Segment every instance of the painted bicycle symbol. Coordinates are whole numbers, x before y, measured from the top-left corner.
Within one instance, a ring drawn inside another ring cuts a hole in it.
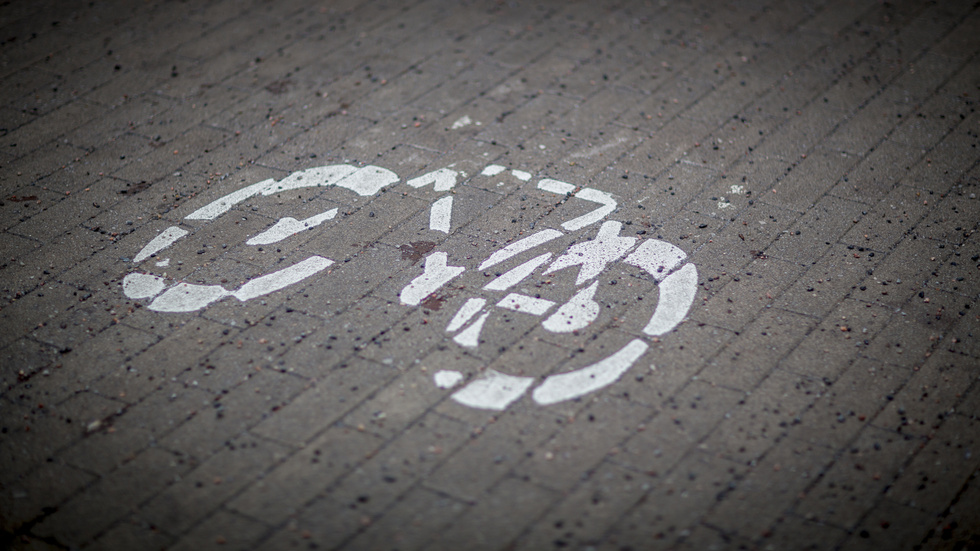
[[[531,257],[486,283],[480,295],[466,299],[445,328],[458,346],[471,349],[478,347],[484,326],[496,308],[542,318],[541,327],[554,334],[573,333],[590,326],[600,315],[600,304],[595,300],[601,274],[613,263],[620,262],[642,269],[656,284],[659,294],[649,321],[630,342],[604,359],[582,368],[547,376],[530,394],[539,405],[549,405],[592,393],[618,380],[648,349],[646,338],[667,334],[684,319],[696,295],[697,270],[681,249],[667,242],[621,235],[623,223],[605,219],[618,208],[615,199],[606,192],[545,178],[535,185],[541,191],[597,203],[597,209],[560,224],[560,228],[542,229],[500,248],[479,264],[479,271]],[[132,299],[151,299],[147,308],[162,312],[193,312],[226,298],[248,301],[290,287],[327,269],[335,261],[318,255],[311,255],[296,263],[250,280],[231,290],[225,286],[175,282],[146,271],[136,271],[123,278],[123,292]],[[186,220],[213,221],[248,199],[294,189],[335,186],[368,197],[399,181],[397,174],[376,166],[330,165],[296,172],[277,182],[271,179],[247,186],[217,199],[186,216]],[[535,377],[511,375],[488,368],[450,396],[458,403],[475,408],[502,410],[526,393],[535,382]],[[422,273],[410,281],[399,293],[401,304],[416,307],[467,270],[462,266],[451,266],[447,252],[437,251],[426,256]],[[338,214],[335,208],[304,218],[283,217],[244,243],[250,247],[278,243],[297,233],[320,227]],[[534,274],[547,275],[577,268],[574,295],[560,305],[557,301],[512,290]],[[138,263],[154,257],[191,232],[178,226],[170,226],[145,245],[133,259]],[[405,182],[415,188],[432,185],[436,192],[449,192],[466,174],[447,167]],[[432,203],[429,214],[429,230],[450,234],[454,195],[447,194]],[[466,376],[452,369],[443,369],[434,375],[434,383],[441,388],[456,388]],[[587,235],[592,239],[577,241],[560,252],[540,252],[539,248],[565,237]],[[497,164],[484,167],[480,175],[493,177],[508,169]],[[528,172],[510,170],[515,178],[527,182],[532,178]],[[165,267],[169,259],[156,264]]]

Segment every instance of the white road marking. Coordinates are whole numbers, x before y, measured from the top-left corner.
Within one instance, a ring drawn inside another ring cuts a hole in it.
[[[472,124],[472,120],[469,116],[465,115],[458,119],[451,125],[451,129],[455,130]]]
[[[520,180],[526,182],[530,180],[532,176],[531,173],[515,169],[513,169],[512,172],[513,175]]]
[[[309,187],[324,187],[336,184],[343,179],[359,171],[356,167],[349,165],[331,165],[317,167],[295,172],[278,182],[263,189],[261,193],[267,196],[284,191]]]
[[[398,181],[398,176],[390,170],[370,165],[359,169],[349,165],[332,165],[312,168],[291,174],[278,183],[271,178],[235,191],[220,198],[189,214],[185,219],[204,220],[211,220],[224,213],[240,202],[259,194],[269,195],[283,191],[308,187],[321,187],[333,185],[351,190],[362,196],[374,195],[384,187]]]
[[[133,272],[124,277],[122,284],[124,294],[129,297],[135,299],[149,298],[157,295],[166,287],[164,278],[148,274]]]
[[[451,217],[453,202],[453,196],[450,195],[442,198],[433,203],[430,210],[430,229],[436,231],[440,231],[448,234],[451,227]]]
[[[506,260],[527,250],[562,236],[564,234],[557,230],[549,229],[545,229],[508,245],[494,253],[481,264],[478,269],[483,270]]]
[[[462,382],[463,376],[460,372],[451,370],[441,370],[434,374],[434,381],[437,387],[445,389],[451,388]]]
[[[503,410],[522,395],[533,382],[533,378],[505,375],[489,368],[482,377],[470,383],[452,395],[452,399],[464,405],[480,409]]]
[[[657,307],[650,321],[642,331],[646,334],[652,336],[659,336],[668,332],[681,322],[686,315],[694,300],[697,290],[697,270],[693,264],[687,263],[684,267],[670,275],[659,284],[659,297]]]
[[[219,285],[204,285],[180,283],[168,289],[151,302],[148,308],[155,311],[174,312],[189,312],[201,309],[213,302],[228,296],[232,296],[242,301],[248,300],[274,292],[314,275],[332,265],[334,261],[318,256],[313,256],[296,264],[250,281],[235,291],[230,291]]]
[[[538,188],[543,190],[562,195],[570,193],[575,190],[575,186],[567,183],[552,179],[546,179],[541,180],[537,185]]]
[[[447,252],[437,252],[427,256],[424,268],[424,273],[412,280],[400,293],[400,299],[403,304],[414,305],[420,304],[423,299],[434,292],[449,281],[460,275],[466,269],[462,267],[453,267],[447,266]]]
[[[484,289],[489,290],[502,291],[507,289],[518,283],[528,277],[536,269],[548,261],[551,257],[553,253],[544,253],[516,267],[501,275],[486,285]]]
[[[662,281],[669,273],[683,262],[687,255],[683,250],[669,243],[654,239],[647,239],[623,261],[627,263],[639,267],[652,275],[657,282]]]
[[[271,186],[277,185],[274,179],[268,179],[235,191],[224,196],[204,206],[185,217],[186,219],[199,220],[212,220],[225,213],[238,203],[256,195],[260,194]]]
[[[307,278],[325,269],[334,263],[332,260],[318,256],[311,256],[303,261],[288,267],[252,280],[241,286],[238,290],[230,294],[242,301],[245,301],[274,292]]]
[[[459,329],[464,325],[477,313],[485,306],[487,300],[480,298],[469,298],[463,305],[450,322],[446,329],[447,332],[454,332]]]
[[[571,266],[581,265],[575,285],[579,285],[597,276],[605,269],[606,265],[619,259],[634,245],[637,239],[633,237],[620,237],[619,233],[622,227],[622,223],[615,221],[607,221],[601,226],[595,239],[574,245],[563,255],[557,258],[545,273],[546,275]]]
[[[143,249],[134,257],[133,261],[137,263],[141,262],[152,255],[164,249],[172,244],[180,238],[188,234],[188,231],[175,226],[171,226],[162,232],[145,245]]]
[[[541,324],[546,330],[557,333],[569,333],[584,328],[595,320],[600,312],[600,306],[593,298],[598,286],[598,281],[594,281],[590,286],[579,291],[569,301]]]
[[[599,203],[603,206],[587,214],[561,224],[563,228],[569,231],[574,231],[598,221],[614,211],[617,206],[617,202],[607,193],[590,188],[584,188],[574,195],[575,197]]]
[[[414,188],[419,188],[433,183],[435,191],[447,191],[453,188],[457,182],[457,172],[448,168],[443,168],[418,177],[408,181],[407,184]]]
[[[151,302],[148,308],[155,311],[168,312],[191,312],[202,308],[213,302],[230,295],[230,292],[219,285],[201,285],[181,283],[168,289]]]
[[[334,218],[338,211],[337,207],[325,212],[305,219],[301,221],[291,217],[285,217],[276,222],[272,227],[265,231],[246,241],[246,245],[265,245],[278,242],[304,230],[311,229],[318,226],[322,223]]]
[[[542,315],[556,303],[553,301],[531,297],[515,293],[511,293],[495,305],[499,307],[511,310],[538,316]]]
[[[348,177],[344,178],[336,183],[337,186],[348,189],[362,196],[370,196],[376,194],[384,187],[390,184],[397,182],[400,178],[393,172],[383,168],[369,165],[359,169]]]
[[[602,388],[616,381],[647,350],[648,345],[637,338],[616,353],[593,365],[570,372],[549,376],[532,394],[534,400],[541,405],[548,405],[578,397]]]
[[[505,166],[491,164],[484,168],[480,175],[487,176],[494,176],[506,170]]]
[[[486,312],[477,319],[470,327],[458,334],[453,340],[458,344],[465,347],[474,348],[479,345],[479,336],[490,312]]]

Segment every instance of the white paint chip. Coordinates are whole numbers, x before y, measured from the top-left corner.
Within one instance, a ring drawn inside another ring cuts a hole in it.
[[[511,293],[495,305],[499,307],[528,314],[540,316],[547,312],[555,303],[549,300],[536,298],[515,293]]]
[[[575,186],[567,183],[552,179],[546,179],[541,180],[537,185],[538,188],[547,191],[558,194],[567,194],[572,192],[575,190]]]
[[[499,165],[491,164],[484,168],[480,175],[487,176],[494,176],[506,170],[506,167]]]
[[[437,201],[431,206],[430,213],[430,218],[429,225],[431,230],[444,232],[448,234],[451,227],[451,217],[453,202],[453,196],[450,195],[442,198]]]
[[[521,377],[506,375],[488,368],[484,376],[470,383],[452,395],[453,400],[467,406],[481,409],[502,410],[523,395],[533,382],[533,377]]]
[[[533,393],[533,400],[542,405],[548,405],[575,398],[600,389],[618,380],[648,348],[647,344],[640,340],[636,339],[614,354],[595,364],[570,372],[549,376]]]
[[[141,262],[152,255],[168,247],[180,238],[188,234],[188,231],[175,226],[172,226],[163,231],[148,243],[143,248],[133,259],[136,263]]]
[[[532,274],[534,270],[548,261],[551,257],[553,253],[544,253],[510,270],[496,278],[483,288],[489,290],[501,291],[509,288],[523,280]]]
[[[278,242],[304,230],[311,229],[318,226],[324,222],[333,219],[336,215],[339,209],[335,208],[325,212],[305,219],[301,221],[291,217],[285,217],[276,222],[272,227],[265,231],[246,241],[246,245],[265,245]]]
[[[581,290],[541,324],[546,330],[557,333],[567,333],[579,330],[587,326],[597,318],[600,312],[600,305],[593,300],[599,281],[595,281],[588,287]]]
[[[531,173],[515,169],[511,173],[518,179],[526,182],[530,180],[532,176]]]
[[[400,293],[400,299],[402,303],[414,306],[420,304],[423,299],[437,290],[446,283],[458,276],[466,269],[462,267],[447,267],[447,252],[437,252],[427,256],[424,268],[424,273],[412,280]]]
[[[463,376],[459,371],[445,370],[441,370],[434,374],[434,382],[438,388],[448,389],[456,386],[463,380]]]
[[[660,336],[670,331],[682,321],[693,303],[697,290],[697,270],[693,264],[688,263],[681,269],[667,277],[659,286],[659,297],[657,307],[650,321],[642,331],[646,334],[652,336]]]
[[[455,130],[461,128],[465,127],[472,124],[472,120],[469,116],[465,115],[458,119],[451,125],[451,129]]]
[[[546,229],[510,244],[494,253],[481,264],[478,269],[483,270],[506,260],[514,256],[532,248],[562,236],[564,234],[558,230]]]

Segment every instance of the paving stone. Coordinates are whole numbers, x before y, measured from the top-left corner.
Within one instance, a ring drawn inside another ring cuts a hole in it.
[[[217,549],[252,549],[265,532],[266,528],[252,519],[244,517],[233,512],[219,511],[207,519],[207,523],[198,526],[179,539],[171,548],[183,550],[212,548]]]
[[[646,427],[630,438],[622,446],[622,453],[609,460],[652,475],[661,476],[672,470],[675,464],[685,455],[690,447],[702,441],[718,423],[729,416],[742,405],[743,394],[735,391],[713,386],[697,381],[691,383],[675,395],[663,402],[662,410],[651,420],[645,423]],[[678,441],[686,442],[684,446],[676,446]]]
[[[590,471],[605,456],[618,455],[622,449],[618,445],[637,432],[653,412],[649,408],[617,399],[591,404],[581,412],[574,423],[566,426],[553,438],[543,444],[515,471],[517,475],[537,484],[558,490],[566,490],[579,480],[580,473]],[[603,427],[597,433],[595,426]]]
[[[41,462],[39,467],[29,475],[9,484],[8,489],[2,494],[4,513],[3,529],[11,533],[30,521],[44,515],[52,508],[52,503],[57,504],[92,481],[94,477],[90,474],[62,463],[49,463]]]
[[[102,534],[90,544],[91,549],[106,550],[129,548],[136,546],[145,546],[155,548],[165,548],[173,543],[173,538],[165,534],[149,525],[130,520],[123,520]]]
[[[177,479],[187,471],[188,466],[177,462],[177,458],[173,453],[155,448],[148,448],[113,472],[97,480],[85,493],[77,495],[66,503],[58,507],[57,512],[47,517],[36,529],[38,534],[61,541],[78,543],[88,541],[104,531],[118,519],[123,518],[137,509],[140,503],[161,489],[166,484]]]
[[[920,511],[895,504],[886,498],[868,515],[863,523],[857,527],[841,547],[841,549],[875,549],[879,546],[902,545],[917,540],[922,526],[928,526],[933,517]]]
[[[869,427],[860,432],[855,440],[845,448],[815,486],[807,491],[806,495],[795,509],[798,514],[837,525],[849,530],[854,529],[862,517],[876,505],[878,497],[895,478],[916,446],[916,441],[877,428]]]
[[[429,472],[459,445],[465,437],[458,422],[430,413],[361,465],[326,494],[305,509],[298,520],[299,528],[310,531],[312,540],[319,545],[334,546],[348,539],[371,523],[398,498],[414,486],[414,479]]]
[[[745,476],[746,468],[709,454],[695,451],[690,454],[656,484],[650,493],[625,515],[610,531],[605,539],[617,549],[643,549],[651,544],[673,546],[691,534],[691,528],[698,525],[706,510],[717,502],[719,497],[728,494],[734,484]],[[663,507],[666,502],[672,503],[672,507]]]
[[[516,447],[520,449],[540,446],[543,441],[553,435],[568,421],[567,416],[520,403],[514,408],[501,413],[489,412],[474,413],[470,409],[468,415],[460,420],[476,427],[471,434],[470,440],[463,443],[457,451],[426,478],[426,486],[470,503],[477,502],[483,494],[497,483],[526,458],[526,454],[511,449]],[[440,407],[439,411],[461,417],[462,406],[456,405],[451,407]]]
[[[823,316],[833,306],[845,297],[854,296],[861,283],[867,283],[867,272],[872,271],[879,260],[874,252],[861,251],[856,253],[848,247],[835,245],[810,267],[775,301],[774,305],[792,311],[815,316]]]
[[[921,219],[929,217],[929,197],[924,197],[922,192],[902,186],[897,186],[873,208],[861,212],[862,216],[840,240],[846,243],[878,251],[888,251],[901,240],[913,232],[922,230]],[[869,212],[865,216],[863,212]]]
[[[747,336],[721,350],[717,356],[697,375],[699,379],[731,388],[749,391],[768,374],[765,368],[755,367],[771,365],[785,357],[802,340],[802,336],[816,325],[812,319],[790,312],[773,308],[765,310],[753,323],[747,326],[741,333]]]
[[[417,488],[410,491],[402,498],[377,522],[371,523],[366,530],[345,545],[345,549],[358,549],[373,550],[387,547],[407,550],[424,548],[424,543],[449,527],[454,519],[465,510],[465,505],[453,499],[424,488]]]
[[[929,531],[923,540],[927,549],[948,550],[960,545],[970,545],[977,541],[976,535],[972,533],[978,514],[976,504],[977,486],[973,476],[969,483],[965,485],[950,508],[949,513],[942,516],[933,525],[933,529]]]
[[[827,388],[820,380],[789,374],[778,370],[770,375],[749,395],[744,398],[744,406],[725,418],[712,432],[699,448],[714,452],[725,458],[752,466],[767,452],[787,437],[790,426],[797,422],[800,416]]]
[[[737,534],[750,539],[755,539],[766,534],[775,521],[782,519],[808,487],[822,474],[833,459],[831,451],[818,445],[808,444],[792,439],[786,439],[779,443],[747,472],[742,480],[729,485],[729,491],[704,521],[731,534]],[[765,499],[752,498],[755,495],[766,495]]]
[[[393,369],[365,360],[354,358],[348,362],[311,380],[304,391],[285,406],[277,410],[267,419],[252,429],[252,433],[296,446],[301,445],[331,425],[345,413],[354,408],[363,397],[371,393],[396,375]]]
[[[943,351],[929,357],[922,366],[917,368],[903,389],[895,395],[894,399],[874,421],[874,425],[908,435],[931,437],[941,427],[945,419],[955,411],[956,405],[976,379],[968,367],[971,363],[971,359],[961,358],[951,353]]]
[[[297,515],[303,506],[340,477],[356,467],[363,460],[375,454],[383,442],[370,434],[337,427],[333,427],[311,441],[301,450],[293,454],[274,467],[260,480],[250,485],[227,504],[229,508],[254,518],[260,518],[268,524],[275,525],[289,517]],[[287,496],[294,506],[285,508],[280,505]]]
[[[246,381],[209,401],[210,411],[201,408],[195,416],[160,440],[160,445],[200,460],[211,455],[228,439],[235,437],[271,414],[271,410],[280,408],[299,392],[302,382],[289,375],[265,371],[257,373]]]
[[[823,322],[808,333],[794,350],[780,362],[779,368],[799,375],[816,378],[826,381],[834,381],[870,344],[870,338],[877,334],[888,322],[892,315],[891,309],[846,298],[824,318]]]
[[[34,471],[39,465],[55,462],[61,449],[83,438],[90,423],[104,419],[116,411],[118,404],[89,393],[81,393],[59,405],[39,403],[26,406],[4,405],[8,416],[5,422],[10,443],[3,452],[4,482],[13,483]]]
[[[765,545],[777,548],[784,546],[810,551],[827,550],[834,549],[846,536],[846,532],[823,523],[806,520],[794,515],[787,515],[778,521],[771,529],[771,533],[764,535],[765,539],[761,540]]]
[[[557,547],[592,545],[600,541],[601,537],[618,518],[646,495],[652,485],[652,479],[617,466],[603,463],[570,495],[554,509],[548,512],[542,520],[527,534],[518,541],[517,549],[538,549]]]
[[[800,421],[790,428],[790,436],[814,444],[826,445],[835,448],[846,445],[859,431],[863,430],[880,411],[884,409],[908,378],[908,374],[905,370],[867,359],[861,358],[852,363],[838,379],[830,381],[831,385],[810,408],[800,416]],[[819,439],[814,437],[818,432],[822,435]]]
[[[967,481],[975,470],[976,462],[972,452],[978,433],[975,421],[960,415],[953,415],[948,418],[934,434],[932,439],[919,451],[886,494],[891,500],[932,514],[941,515],[945,507],[962,488],[958,481]],[[937,459],[941,455],[946,459]]]
[[[732,275],[716,276],[724,281],[724,286],[708,298],[702,301],[702,305],[693,312],[693,318],[703,323],[712,322],[734,331],[740,331],[764,309],[776,305],[787,308],[788,299],[783,297],[793,294],[794,288],[799,286],[798,278],[806,277],[806,273],[797,265],[775,259],[759,258]],[[709,277],[703,288],[708,291],[712,285]],[[780,290],[791,288],[779,297]],[[806,309],[788,308],[799,311]]]
[[[437,535],[426,545],[442,547],[454,547],[458,545],[466,545],[476,549],[494,549],[515,539],[527,521],[542,513],[554,494],[551,492],[515,478],[506,478],[484,497],[460,516],[449,529]],[[505,512],[506,508],[519,512],[519,517],[526,520],[522,523],[514,523]],[[516,500],[509,496],[519,496]]]
[[[274,464],[281,461],[289,452],[288,448],[248,435],[227,442],[218,453],[176,478],[172,484],[139,508],[137,516],[169,534],[178,535],[184,533],[202,518],[212,514],[222,514],[219,507],[263,475]],[[228,538],[232,534],[223,534]]]

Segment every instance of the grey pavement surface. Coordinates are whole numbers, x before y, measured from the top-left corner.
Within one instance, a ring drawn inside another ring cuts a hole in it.
[[[335,549],[600,550],[697,549],[980,550],[980,112],[980,6],[972,1],[774,0],[659,2],[219,0],[196,2],[5,2],[0,15],[0,547],[15,549]]]

